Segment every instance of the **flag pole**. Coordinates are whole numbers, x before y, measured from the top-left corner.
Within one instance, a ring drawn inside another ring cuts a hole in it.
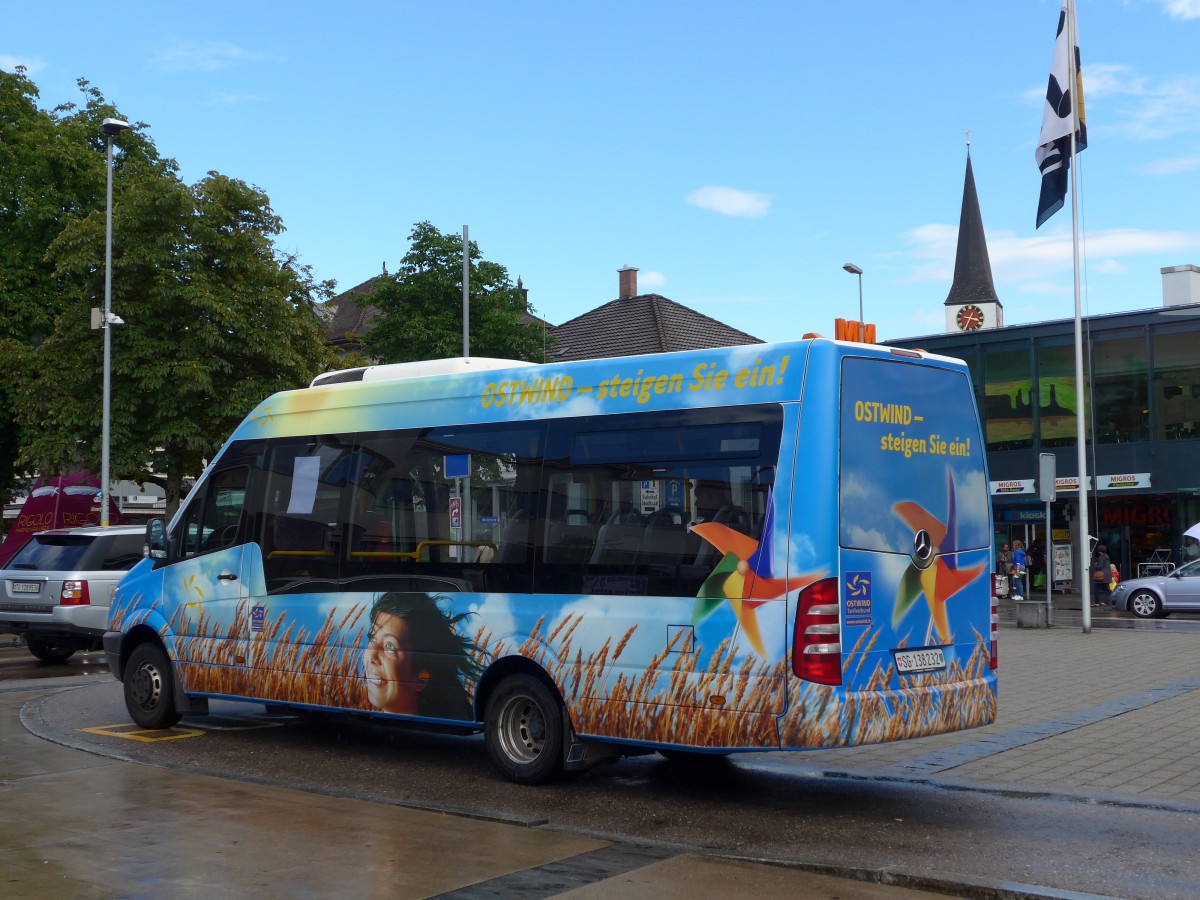
[[[1085,390],[1083,356],[1083,335],[1081,309],[1080,268],[1076,147],[1079,124],[1079,74],[1077,70],[1075,49],[1077,45],[1074,0],[1067,0],[1067,32],[1068,82],[1071,94],[1070,163],[1069,167],[1071,200],[1074,298],[1076,409],[1076,427],[1080,541],[1079,561],[1080,591],[1082,606],[1082,629],[1085,634],[1091,632],[1091,556],[1088,503],[1088,484],[1085,419]]]

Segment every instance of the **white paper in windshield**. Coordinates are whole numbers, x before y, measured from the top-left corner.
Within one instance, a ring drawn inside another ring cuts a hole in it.
[[[311,515],[314,508],[320,470],[320,457],[297,457],[295,461],[291,494],[287,514]]]

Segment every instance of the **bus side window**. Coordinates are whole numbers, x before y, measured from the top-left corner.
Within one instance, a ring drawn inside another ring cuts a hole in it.
[[[249,467],[238,466],[213,473],[202,488],[203,494],[192,498],[183,516],[179,534],[175,536],[178,558],[187,558],[233,546],[242,539],[242,521]]]
[[[759,539],[779,448],[783,411],[776,405],[716,411],[704,409],[551,420],[547,454],[554,462],[546,484],[551,516],[536,574],[538,590],[567,593],[629,593],[659,596],[695,596],[723,555],[690,526],[710,522],[753,538]],[[582,525],[556,521],[555,509],[578,496],[586,497],[593,516],[592,550],[580,562],[572,555],[584,541]]]
[[[540,423],[512,423],[359,433],[348,526],[348,552],[342,562],[342,582],[355,590],[418,590],[439,591],[528,590],[532,563],[531,551],[538,506],[537,481],[540,470]]]
[[[352,460],[347,445],[335,437],[321,437],[298,441],[274,442],[268,450],[264,467],[265,486],[259,536],[268,593],[336,590],[338,574],[338,555],[346,480]]]

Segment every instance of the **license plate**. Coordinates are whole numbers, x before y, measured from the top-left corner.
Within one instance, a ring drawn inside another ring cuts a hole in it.
[[[946,667],[943,649],[941,647],[916,650],[906,650],[894,651],[894,656],[898,673],[909,674],[941,670]]]
[[[34,582],[11,582],[11,589],[13,593],[40,593],[41,584]]]

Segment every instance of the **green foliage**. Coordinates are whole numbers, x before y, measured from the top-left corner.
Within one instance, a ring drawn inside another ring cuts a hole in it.
[[[369,349],[380,361],[392,363],[462,356],[462,236],[442,233],[427,221],[416,224],[410,236],[411,246],[395,275],[381,275],[367,298],[382,311],[366,340]],[[533,320],[527,300],[510,280],[505,267],[482,259],[477,243],[470,242],[470,355],[545,362],[549,344],[541,323]]]
[[[111,475],[165,484],[170,510],[178,498],[183,477],[196,475],[246,413],[272,391],[300,386],[335,363],[322,339],[314,304],[330,296],[332,284],[316,282],[309,268],[275,251],[274,240],[284,229],[262,190],[212,171],[193,187],[180,182],[174,161],[160,159],[144,130],[136,127],[115,137],[114,169],[112,310],[126,322],[112,327]],[[81,110],[69,105],[47,113],[36,109],[36,90],[23,74],[0,74],[0,305],[0,350],[9,361],[8,404],[21,434],[19,465],[42,472],[101,468],[102,330],[90,330],[90,309],[104,307],[106,140],[99,124],[105,116],[121,117],[96,91],[80,81],[87,102]]]

